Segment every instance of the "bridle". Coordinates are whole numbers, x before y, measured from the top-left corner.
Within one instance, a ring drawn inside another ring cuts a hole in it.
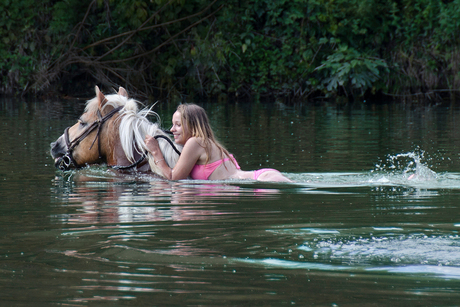
[[[67,147],[67,152],[60,158],[56,164],[60,170],[65,171],[69,170],[73,166],[78,169],[79,166],[73,157],[72,153],[76,146],[97,128],[97,132],[95,137],[89,149],[91,150],[97,138],[98,142],[98,147],[99,159],[101,159],[101,143],[99,135],[102,129],[103,124],[107,121],[123,108],[123,105],[112,110],[108,113],[106,115],[102,116],[98,108],[97,113],[98,119],[90,125],[77,137],[71,141],[69,137],[69,131],[70,127],[67,127],[64,132],[64,137]],[[134,167],[139,165],[147,156],[147,152],[144,152],[142,156],[138,160],[131,164],[127,166],[109,166],[112,168],[119,170],[126,170]],[[166,136],[162,135],[158,135],[154,136],[155,139],[162,138],[166,140],[172,147],[179,156],[181,153],[175,146],[171,139]],[[163,131],[166,133],[171,133],[168,131]]]
[[[72,165],[75,167],[79,167],[72,154],[76,146],[97,128],[97,132],[95,137],[89,149],[90,151],[97,139],[98,141],[98,146],[99,158],[101,158],[101,143],[99,135],[101,131],[103,124],[124,107],[120,106],[112,110],[108,113],[106,115],[102,116],[99,108],[97,111],[97,117],[99,118],[90,125],[77,137],[71,141],[69,137],[69,131],[70,127],[67,127],[64,132],[64,137],[67,147],[67,151],[65,155],[61,157],[57,164],[59,169],[63,171],[69,170]]]

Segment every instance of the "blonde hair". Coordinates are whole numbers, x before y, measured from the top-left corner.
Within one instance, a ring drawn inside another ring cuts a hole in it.
[[[177,107],[177,111],[180,113],[181,119],[181,124],[186,131],[193,137],[199,138],[203,141],[205,150],[207,157],[205,164],[209,164],[208,163],[210,159],[211,149],[211,143],[213,143],[217,146],[220,151],[222,160],[226,156],[230,159],[230,154],[215,138],[214,134],[210,125],[208,117],[204,109],[196,104],[192,104],[186,103],[187,104],[182,104]],[[234,163],[233,159],[229,160]]]

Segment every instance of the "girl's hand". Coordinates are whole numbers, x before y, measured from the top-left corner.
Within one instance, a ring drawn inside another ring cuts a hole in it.
[[[160,150],[158,142],[155,138],[149,135],[146,135],[145,140],[144,139],[147,148],[154,157],[157,152],[160,152]]]

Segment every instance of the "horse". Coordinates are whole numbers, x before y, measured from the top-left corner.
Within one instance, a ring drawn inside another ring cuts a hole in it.
[[[152,115],[160,121],[158,114],[149,109],[138,110],[138,102],[128,97],[127,91],[121,86],[116,94],[105,95],[95,86],[96,97],[87,101],[84,112],[73,126],[66,128],[64,132],[56,141],[51,143],[51,155],[55,161],[55,167],[64,171],[80,168],[85,166],[105,163],[108,167],[123,171],[151,172],[163,177],[161,170],[155,163],[153,157],[148,151],[144,139],[147,134],[151,135],[158,139],[160,149],[168,165],[173,168],[177,162],[182,146],[174,143],[165,131],[161,129],[158,123],[152,123],[146,117]]]

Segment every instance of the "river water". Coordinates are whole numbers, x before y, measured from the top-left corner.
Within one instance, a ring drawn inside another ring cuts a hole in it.
[[[2,306],[50,305],[91,306],[285,306],[289,305],[356,306],[458,305],[460,301],[460,151],[460,108],[451,105],[417,106],[394,104],[375,105],[371,102],[346,106],[324,103],[287,106],[282,104],[204,103],[218,138],[233,153],[244,170],[266,167],[278,168],[295,183],[262,183],[250,181],[166,181],[146,175],[120,175],[102,166],[64,173],[55,169],[49,153],[49,144],[80,116],[84,101],[28,101],[1,99],[0,107],[0,302]],[[175,106],[158,104],[156,108],[168,128]]]

